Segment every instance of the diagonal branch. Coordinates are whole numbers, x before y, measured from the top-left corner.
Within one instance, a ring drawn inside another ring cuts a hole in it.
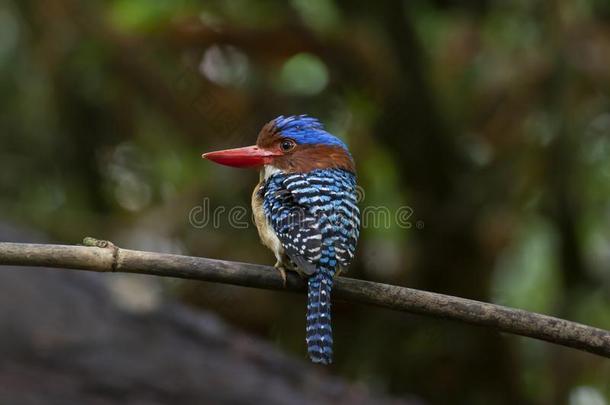
[[[305,292],[305,282],[296,274],[288,274],[285,288],[280,273],[267,266],[169,254],[122,249],[108,242],[85,237],[85,246],[10,243],[0,242],[0,265],[35,266],[76,269],[103,272],[121,272],[193,279],[267,289],[295,291]],[[610,331],[544,315],[483,302],[402,287],[342,277],[337,277],[335,283],[335,297],[358,303],[370,304],[395,310],[460,321],[509,333],[538,339],[596,354],[610,358]]]

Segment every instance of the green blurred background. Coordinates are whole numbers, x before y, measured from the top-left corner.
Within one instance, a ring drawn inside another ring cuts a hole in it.
[[[216,166],[199,158],[202,151],[253,144],[260,127],[275,116],[306,113],[320,118],[331,132],[347,141],[356,160],[365,197],[361,207],[385,207],[392,215],[388,225],[366,226],[349,276],[425,289],[537,311],[610,329],[610,4],[607,0],[543,1],[456,0],[378,1],[316,0],[270,1],[2,0],[0,16],[0,219],[43,231],[57,242],[76,243],[89,234],[127,247],[272,265],[273,255],[260,246],[255,228],[238,229],[230,224],[230,207],[248,207],[257,173]],[[429,403],[462,403],[605,404],[610,402],[610,362],[596,356],[470,326],[337,302],[334,306],[336,360],[331,372],[398,396],[413,394]],[[124,285],[123,293],[139,296],[154,291],[215,312],[230,323],[265,338],[295,357],[304,358],[304,296],[194,282],[163,280],[159,285],[138,279]],[[218,217],[203,226],[192,217],[207,205]],[[396,224],[395,212],[406,205],[413,211],[403,226]]]

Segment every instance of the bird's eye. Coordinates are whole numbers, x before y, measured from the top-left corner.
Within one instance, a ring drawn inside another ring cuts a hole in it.
[[[296,145],[296,144],[293,140],[287,139],[286,139],[281,142],[280,147],[282,150],[282,151],[286,152],[292,150]]]

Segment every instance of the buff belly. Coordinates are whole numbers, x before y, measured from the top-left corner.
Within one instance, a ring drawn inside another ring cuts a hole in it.
[[[254,219],[262,243],[274,253],[278,263],[275,265],[284,265],[284,249],[275,232],[268,222],[263,209],[263,202],[258,192],[262,183],[259,183],[255,188],[252,197],[252,207]]]

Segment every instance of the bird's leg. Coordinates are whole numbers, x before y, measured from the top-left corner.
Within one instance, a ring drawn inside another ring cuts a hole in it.
[[[274,266],[274,268],[278,270],[282,278],[283,282],[283,287],[285,288],[287,283],[287,279],[286,270],[283,263],[281,262],[283,261],[277,260]]]
[[[283,281],[283,286],[286,287],[287,279],[287,271],[292,271],[297,273],[302,279],[307,279],[309,275],[301,271],[297,265],[286,255],[282,254],[282,255],[278,257],[274,267],[279,271]]]

